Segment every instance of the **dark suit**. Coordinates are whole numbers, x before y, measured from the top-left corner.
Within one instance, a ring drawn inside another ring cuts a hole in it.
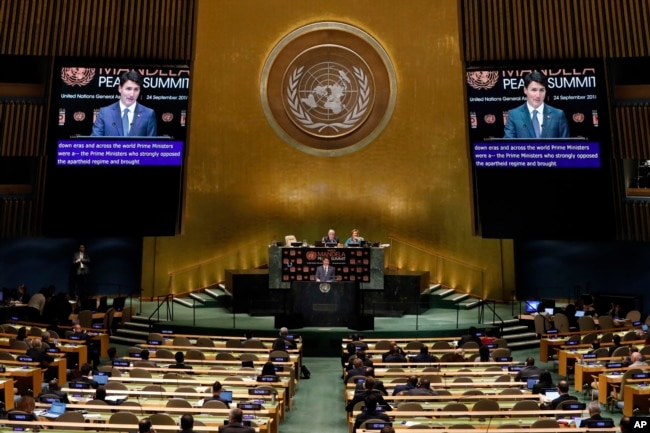
[[[389,422],[390,420],[388,416],[384,413],[375,411],[370,412],[366,411],[357,415],[356,419],[354,424],[353,431],[355,431],[359,428],[362,423],[368,420],[373,419],[380,419],[384,421]]]
[[[370,391],[363,391],[365,392],[355,394],[354,398],[350,401],[346,407],[346,412],[352,412],[354,407],[356,403],[363,401],[370,395],[375,395],[377,398],[377,404],[386,407],[387,412],[393,410],[387,403],[384,399],[382,393],[376,390]]]
[[[541,405],[540,408],[542,409],[546,409],[555,410],[560,403],[564,401],[571,400],[577,400],[577,398],[567,393],[568,394],[560,394],[560,396],[553,400],[547,405]]]
[[[255,433],[255,429],[251,427],[247,427],[240,424],[227,424],[229,425],[224,425],[219,427],[219,433]]]
[[[123,136],[122,117],[123,113],[120,110],[119,101],[100,109],[92,129],[91,136]],[[157,126],[155,112],[149,108],[137,103],[129,131],[128,136],[157,136]]]
[[[507,120],[504,131],[504,138],[517,138],[532,139],[536,138],[531,121],[531,115],[526,104],[520,106],[509,111]],[[565,114],[562,110],[552,107],[545,103],[542,115],[543,119],[540,130],[540,138],[565,138],[569,137],[569,132],[568,125]]]
[[[327,282],[334,281],[335,279],[335,269],[331,265],[327,267],[327,269],[323,266],[318,267],[316,271],[316,280],[322,282]]]
[[[332,238],[334,239],[330,239],[327,235],[322,238],[322,242],[325,244],[331,243],[335,243],[338,244],[339,242],[339,238],[337,237]]]
[[[421,353],[417,355],[410,358],[410,361],[414,363],[427,363],[438,362],[439,360],[437,357],[432,355]]]
[[[416,387],[409,383],[401,385],[399,385],[395,386],[392,393],[393,396],[397,395],[400,392],[405,391],[409,391],[415,389]]]

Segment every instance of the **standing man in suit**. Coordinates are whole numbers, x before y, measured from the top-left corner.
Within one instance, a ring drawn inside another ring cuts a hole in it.
[[[339,239],[336,235],[335,230],[331,229],[330,228],[327,235],[322,238],[322,242],[325,244],[337,244],[339,243]]]
[[[73,291],[70,295],[77,298],[81,301],[85,300],[88,294],[88,283],[90,271],[90,257],[85,250],[85,245],[81,244],[78,250],[73,255],[72,265],[73,267]]]
[[[527,101],[522,105],[509,111],[504,133],[504,138],[521,138],[525,139],[546,138],[569,138],[569,129],[565,114],[562,110],[550,106],[544,103],[547,86],[547,77],[542,72],[534,71],[527,74],[524,78],[524,91]]]
[[[321,266],[317,268],[315,277],[317,282],[329,282],[335,280],[335,270],[331,265],[330,267],[330,262],[329,258],[324,258]]]
[[[100,109],[92,129],[91,136],[157,136],[157,125],[155,111],[137,102],[143,82],[142,77],[137,71],[132,70],[121,74],[118,89],[120,96],[120,101]]]

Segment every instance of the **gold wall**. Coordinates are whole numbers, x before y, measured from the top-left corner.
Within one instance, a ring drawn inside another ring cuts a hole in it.
[[[464,106],[464,85],[461,55],[459,4],[458,0],[411,0],[399,3],[393,0],[335,0],[319,3],[290,0],[197,0],[196,14],[186,191],[182,235],[144,239],[143,284],[144,295],[184,292],[223,281],[225,269],[258,267],[267,263],[267,245],[289,233],[312,242],[333,227],[344,240],[354,226],[368,239],[393,243],[386,256],[388,266],[407,270],[431,270],[437,280],[481,296],[497,299],[509,298],[515,283],[511,241],[485,240],[472,234],[471,197]],[[295,28],[318,21],[338,21],[357,26],[378,40],[390,56],[397,74],[397,100],[392,118],[381,135],[362,150],[343,156],[322,158],[298,151],[277,136],[265,118],[259,94],[261,70],[268,55],[276,43]]]

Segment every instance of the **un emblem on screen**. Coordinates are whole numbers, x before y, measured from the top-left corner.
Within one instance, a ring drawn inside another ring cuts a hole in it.
[[[321,22],[300,28],[284,37],[271,52],[264,66],[260,87],[261,98],[266,117],[278,135],[294,147],[309,153],[325,156],[336,156],[356,151],[371,142],[384,128],[391,116],[396,98],[396,79],[392,65],[387,54],[376,40],[358,28],[343,23]]]

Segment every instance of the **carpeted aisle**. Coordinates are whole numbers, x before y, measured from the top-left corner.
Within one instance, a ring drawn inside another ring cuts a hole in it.
[[[348,431],[346,417],[341,376],[340,358],[324,358],[306,357],[303,362],[312,373],[309,380],[301,379],[298,386],[298,390],[295,396],[293,411],[286,412],[285,420],[280,425],[280,433],[304,433],[310,431],[346,433]]]

